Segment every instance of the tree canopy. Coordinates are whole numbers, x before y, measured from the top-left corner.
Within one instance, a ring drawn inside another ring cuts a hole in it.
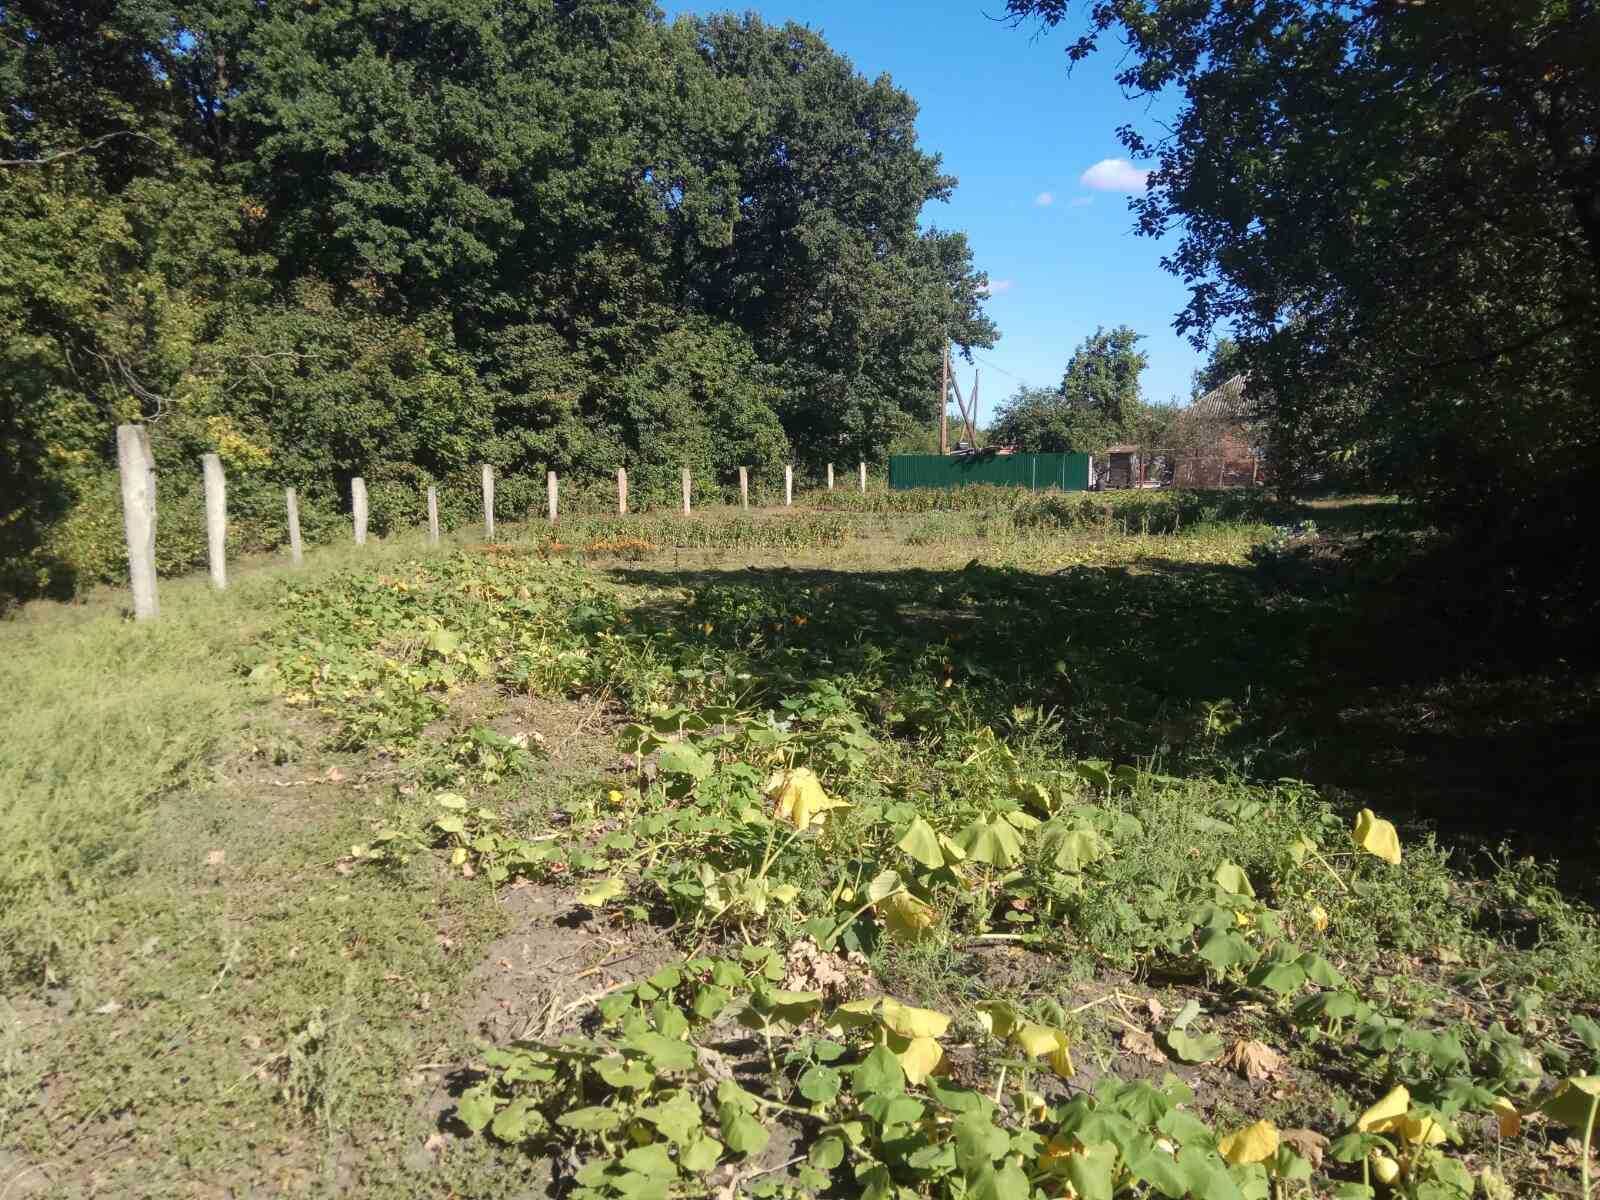
[[[916,102],[886,76],[868,81],[813,31],[727,15],[666,23],[650,0],[406,0],[267,6],[244,0],[105,0],[85,5],[9,0],[0,3],[0,294],[0,556],[13,589],[49,581],[53,531],[112,454],[117,421],[150,421],[159,461],[190,468],[198,451],[220,449],[236,474],[334,496],[351,475],[413,487],[484,460],[508,472],[600,474],[628,465],[641,492],[675,478],[680,464],[709,479],[748,467],[875,457],[925,411],[946,338],[964,347],[993,345],[998,333],[981,311],[987,285],[962,234],[922,225],[924,206],[949,198],[956,182],[916,140]]]
[[[1176,324],[1203,346],[1218,325],[1233,332],[1250,369],[1251,397],[1271,423],[1280,478],[1332,472],[1423,498],[1456,527],[1504,522],[1511,529],[1565,510],[1600,476],[1595,397],[1600,391],[1600,18],[1593,4],[1550,0],[1467,0],[1447,5],[1339,0],[1274,0],[1267,4],[1198,4],[1185,0],[1008,0],[1016,21],[1077,27],[1068,55],[1076,62],[1112,33],[1131,47],[1119,78],[1131,91],[1182,97],[1170,134],[1156,141],[1129,127],[1120,134],[1134,155],[1155,160],[1148,193],[1133,202],[1144,233],[1182,235],[1164,264],[1188,283],[1191,297]]]
[[[999,408],[990,440],[1036,453],[1100,452],[1109,444],[1130,436],[1144,423],[1146,411],[1139,382],[1149,358],[1136,347],[1142,336],[1126,325],[1107,331],[1103,327],[1085,338],[1071,355],[1058,389],[1021,387]]]

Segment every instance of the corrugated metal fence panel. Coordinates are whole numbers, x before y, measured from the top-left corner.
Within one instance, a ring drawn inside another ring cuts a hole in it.
[[[893,490],[924,487],[945,489],[975,484],[1026,487],[1035,490],[1054,488],[1066,490],[1086,490],[1089,482],[1089,458],[1082,454],[1036,454],[990,455],[979,454],[958,456],[924,455],[892,455],[889,464],[889,485]]]

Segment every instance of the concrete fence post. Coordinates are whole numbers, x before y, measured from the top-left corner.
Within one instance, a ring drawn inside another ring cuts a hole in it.
[[[438,546],[440,539],[440,529],[437,490],[436,486],[430,485],[427,492],[428,544]]]
[[[120,425],[118,429],[118,460],[135,620],[152,620],[159,614],[155,561],[155,473],[146,430],[142,425]]]
[[[792,507],[793,491],[793,469],[792,464],[786,464],[785,469],[785,507]]]
[[[548,519],[553,524],[558,522],[558,480],[557,473],[553,470],[547,472],[547,497]]]
[[[291,560],[292,565],[299,566],[303,561],[303,548],[296,489],[288,487],[285,491],[285,498]]]
[[[366,545],[368,522],[368,500],[366,486],[363,477],[354,477],[351,482],[351,490],[355,544]]]
[[[209,453],[202,456],[203,478],[210,578],[214,587],[220,590],[226,588],[226,531],[227,521],[226,498],[226,482],[219,454]]]
[[[749,489],[748,468],[741,465],[738,469],[741,504],[741,509],[748,510],[749,504]]]
[[[830,462],[827,464],[826,477],[826,482],[827,490],[831,492],[835,487],[834,464]]]
[[[861,493],[865,494],[867,490],[867,465],[863,460],[859,465],[859,484]]]
[[[483,502],[485,536],[487,540],[493,540],[495,532],[494,497],[494,472],[492,466],[485,464],[482,468],[482,480]]]
[[[690,515],[692,510],[691,503],[691,473],[690,468],[684,467],[681,472],[683,515]]]
[[[618,516],[625,516],[628,511],[628,482],[625,468],[618,467],[617,472]]]

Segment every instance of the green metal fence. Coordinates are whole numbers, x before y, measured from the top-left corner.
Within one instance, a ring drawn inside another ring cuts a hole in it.
[[[1033,489],[1087,490],[1089,484],[1090,460],[1087,454],[1000,454],[979,452],[971,455],[898,455],[889,457],[889,485],[891,489],[928,488],[948,489],[973,484],[1027,487]]]

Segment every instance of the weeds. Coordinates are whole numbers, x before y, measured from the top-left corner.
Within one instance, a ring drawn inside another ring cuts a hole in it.
[[[1018,1008],[947,977],[934,985],[958,1011],[908,1009],[895,997],[839,1004],[699,950],[731,941],[778,963],[801,937],[820,954],[863,954],[881,976],[917,959],[914,947],[1002,942],[1037,949],[1089,977],[1109,968],[1194,981],[1225,1011],[1256,1006],[1273,1041],[1338,1058],[1347,1074],[1338,1094],[1370,1097],[1405,1081],[1399,1141],[1367,1128],[1334,1141],[1328,1159],[1386,1173],[1411,1196],[1442,1195],[1474,1178],[1441,1144],[1470,1144],[1468,1114],[1525,1109],[1527,1091],[1570,1062],[1558,1040],[1513,1031],[1510,997],[1518,953],[1480,930],[1485,895],[1461,883],[1431,840],[1405,845],[1393,824],[1370,812],[1343,814],[1301,782],[1260,783],[1220,766],[1219,751],[1247,722],[1232,699],[1137,711],[1140,696],[1108,686],[1119,665],[1071,653],[1043,673],[1022,647],[1059,645],[1064,614],[1093,582],[1058,575],[1047,591],[1027,575],[982,569],[861,586],[830,578],[711,583],[691,591],[622,595],[584,570],[533,561],[461,559],[410,564],[385,585],[359,575],[291,598],[290,639],[279,652],[290,697],[413,715],[417,696],[449,690],[439,678],[393,700],[384,675],[417,670],[398,647],[428,642],[417,630],[449,628],[448,651],[503,687],[620,697],[637,718],[617,736],[634,769],[606,801],[627,832],[600,833],[576,814],[572,836],[525,866],[589,876],[581,903],[638,921],[669,912],[690,957],[644,989],[649,1004],[622,1023],[623,1040],[523,1045],[496,1055],[497,1080],[463,1100],[462,1118],[511,1142],[581,1134],[593,1158],[577,1180],[581,1195],[630,1194],[750,1161],[766,1144],[748,1130],[793,1117],[809,1151],[790,1187],[909,1188],[922,1195],[955,1195],[974,1185],[1021,1198],[1059,1178],[1092,1194],[1227,1196],[1287,1192],[1318,1172],[1266,1117],[1233,1134],[1186,1116],[1155,1159],[1132,1132],[1103,1140],[1109,1115],[1049,1098],[1033,1083],[1036,1058],[1069,1080],[1080,1026],[1060,1009]],[[1496,984],[1483,1007],[1499,1021],[1456,1030],[1394,992],[1394,962],[1443,952]],[[940,1027],[975,1028],[1011,1046],[978,1055],[984,1075],[961,1093],[935,1074],[946,1053],[936,1037],[880,1023],[907,1010]],[[1151,1031],[1150,1053],[1175,1069],[1221,1060],[1228,1035],[1193,1002]],[[1545,995],[1593,999],[1593,916],[1567,905],[1546,927],[1572,968],[1542,982]],[[343,662],[306,654],[306,639],[364,614],[375,585],[401,598],[382,623],[386,636]],[[760,1037],[766,1072],[729,1078],[706,1064],[732,1034],[715,1026],[729,1004]],[[1079,756],[1085,748],[1165,726],[1162,767]],[[964,612],[1014,651],[980,656],[965,646]],[[963,1142],[955,1127],[978,1111],[994,1133],[993,1154]],[[942,638],[899,618],[909,604],[941,612]],[[1515,871],[1490,890],[1550,897]],[[1182,1110],[1179,1089],[1151,1122]],[[696,980],[676,1007],[664,995]],[[356,695],[347,676],[380,684]],[[844,1033],[877,1030],[863,1045]]]
[[[13,978],[72,981],[83,997],[63,1036],[68,1055],[109,1065],[96,1079],[59,1065],[74,1123],[89,1122],[130,1095],[176,1126],[185,1161],[224,1164],[235,1128],[205,1098],[221,1093],[251,1123],[290,1113],[331,1151],[355,1125],[416,1129],[395,1065],[469,1054],[424,1050],[425,1026],[491,928],[497,887],[557,889],[588,929],[663,928],[677,956],[520,1038],[482,1049],[450,1112],[482,1138],[451,1143],[450,1186],[491,1195],[523,1186],[527,1150],[548,1158],[564,1194],[593,1197],[696,1194],[1053,1197],[1497,1196],[1586,1187],[1600,966],[1595,914],[1563,895],[1550,868],[1508,851],[1475,875],[1403,812],[1286,776],[1301,754],[1266,670],[1309,671],[1304,629],[1342,601],[1244,566],[1248,546],[1271,538],[1256,496],[1228,514],[1173,496],[1135,497],[1108,512],[1101,497],[1028,497],[1003,510],[934,509],[888,531],[966,562],[975,537],[1000,561],[900,571],[874,561],[883,512],[563,522],[562,544],[616,563],[602,575],[531,529],[527,541],[417,557],[401,548],[225,600],[214,641],[183,642],[176,670],[203,676],[213,656],[237,667],[216,707],[275,769],[302,753],[301,736],[253,725],[250,708],[269,687],[362,774],[306,820],[261,892],[207,892],[192,881],[227,864],[175,832],[273,847],[284,840],[252,805],[151,835],[162,789],[198,776],[207,742],[167,758],[141,747],[141,775],[107,807],[123,853],[101,855],[67,826],[16,827],[43,848],[8,877],[20,931],[79,873],[97,891]],[[589,775],[558,781],[544,741],[499,720],[507,704],[564,696],[610,710],[616,758]],[[818,554],[827,568],[670,570],[650,558],[689,541],[695,549]],[[16,1069],[15,1030],[0,1044],[11,1130],[44,1078]],[[31,743],[62,780],[100,778],[49,757],[49,736],[75,747],[64,703]],[[364,1184],[406,1194],[433,1187],[380,1167],[375,1151]],[[5,761],[39,806],[54,802],[18,756]],[[224,630],[246,612],[262,631],[246,648]],[[126,630],[107,628],[82,644],[85,664]],[[197,717],[155,706],[178,734]],[[198,1035],[207,1055],[166,1057]]]

